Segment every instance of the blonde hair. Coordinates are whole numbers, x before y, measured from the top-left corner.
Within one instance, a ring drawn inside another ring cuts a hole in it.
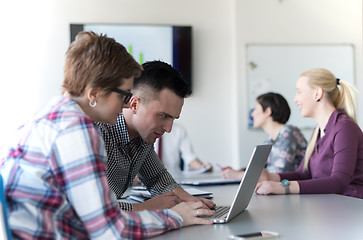
[[[321,88],[327,94],[327,98],[333,105],[337,109],[344,109],[347,115],[357,122],[356,104],[356,100],[357,90],[352,84],[347,81],[338,79],[329,71],[325,69],[320,68],[316,68],[305,72],[300,75],[309,78],[309,83],[310,87],[315,88]],[[314,151],[318,133],[319,133],[319,127],[317,126],[314,130],[311,137],[306,150],[304,166],[304,170],[307,170],[310,157]],[[340,85],[340,90],[338,86],[338,85]]]

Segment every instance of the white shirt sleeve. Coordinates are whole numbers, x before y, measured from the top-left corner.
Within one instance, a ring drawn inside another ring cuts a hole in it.
[[[172,130],[170,133],[165,133],[162,137],[162,160],[166,168],[171,172],[176,172],[180,171],[180,158],[183,158],[186,167],[197,157],[193,150],[191,143],[188,138],[187,131],[180,125],[174,122]],[[156,152],[158,153],[158,149],[159,139],[156,140],[154,147]]]
[[[178,125],[180,129],[179,130],[179,135],[180,133],[179,140],[180,138],[179,150],[184,161],[187,166],[195,159],[197,158],[196,154],[194,152],[190,141],[188,137],[187,132],[182,126]]]

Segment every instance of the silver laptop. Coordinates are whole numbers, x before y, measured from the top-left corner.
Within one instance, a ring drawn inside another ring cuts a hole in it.
[[[272,147],[269,143],[265,145],[260,145],[256,146],[253,152],[248,165],[246,169],[243,177],[238,188],[238,190],[231,206],[218,206],[215,208],[216,214],[212,216],[207,216],[202,218],[210,219],[215,223],[226,223],[228,222],[246,209],[251,199],[261,173],[265,165],[270,152]]]

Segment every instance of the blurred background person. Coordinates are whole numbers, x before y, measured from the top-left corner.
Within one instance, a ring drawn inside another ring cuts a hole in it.
[[[206,168],[206,172],[210,172],[214,170],[210,163],[203,163],[197,156],[194,152],[192,145],[188,137],[186,129],[182,125],[178,123],[174,123],[173,127],[171,132],[165,134],[161,137],[157,139],[154,145],[155,150],[169,172],[174,173],[179,173],[180,171],[199,170]]]

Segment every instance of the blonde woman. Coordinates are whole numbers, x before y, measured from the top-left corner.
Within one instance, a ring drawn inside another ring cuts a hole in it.
[[[296,84],[296,95],[294,101],[298,106],[303,117],[310,117],[316,120],[317,126],[313,133],[307,148],[305,158],[296,171],[278,174],[263,172],[256,188],[257,194],[287,194],[291,193],[300,194],[323,194],[334,193],[359,198],[363,198],[363,134],[356,122],[356,88],[347,81],[337,79],[331,72],[325,69],[312,69],[302,74]]]

